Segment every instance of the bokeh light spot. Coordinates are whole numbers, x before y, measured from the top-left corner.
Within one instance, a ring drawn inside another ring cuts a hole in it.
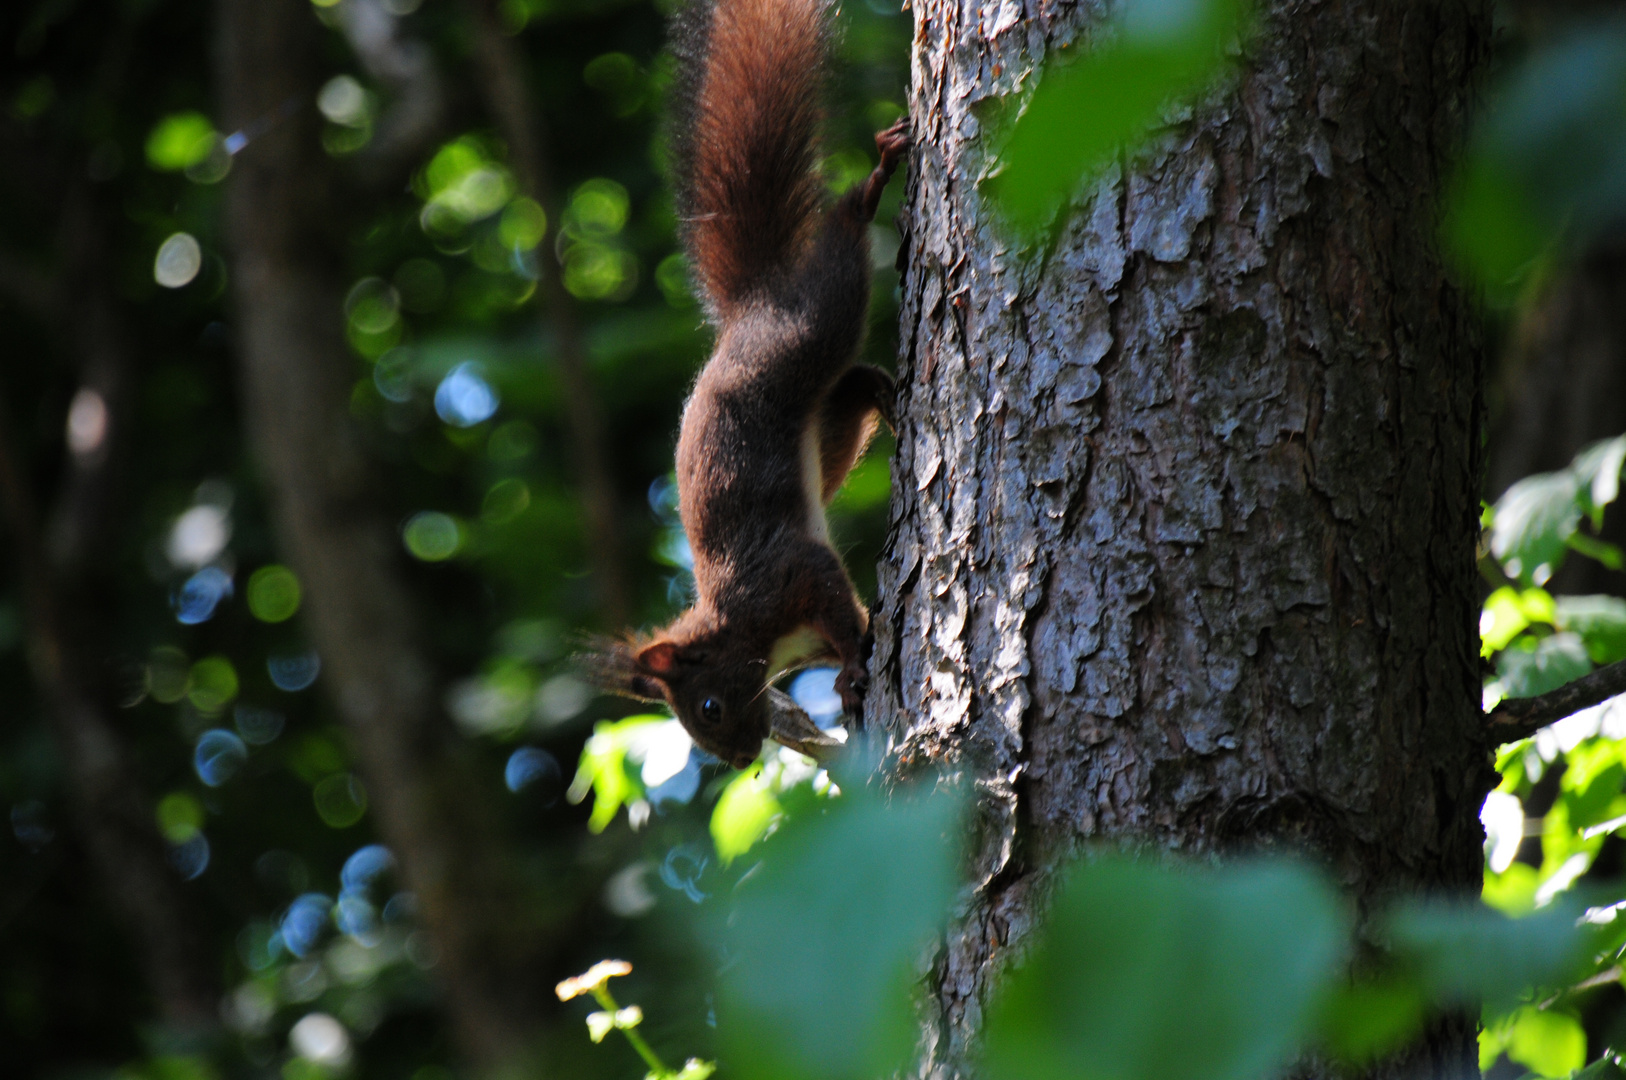
[[[529,488],[523,480],[516,478],[506,478],[497,482],[487,491],[482,504],[482,518],[490,524],[499,525],[508,523],[519,517],[530,505],[531,498]]]
[[[198,241],[189,233],[177,232],[166,239],[159,248],[154,261],[154,280],[163,287],[177,289],[189,284],[198,274],[202,266],[202,252]]]
[[[223,570],[217,567],[206,567],[187,579],[174,595],[172,603],[177,621],[185,625],[195,625],[206,621],[212,617],[219,604],[233,595],[233,585],[231,577]]]
[[[166,543],[165,552],[171,563],[178,567],[200,568],[213,560],[223,551],[231,536],[230,518],[226,507],[212,503],[200,503],[180,515],[172,527]]]
[[[183,880],[194,880],[203,874],[209,865],[211,857],[211,850],[208,840],[202,832],[198,832],[182,843],[171,847],[169,854],[171,864]]]
[[[196,798],[187,792],[177,791],[169,794],[159,801],[155,809],[156,820],[160,831],[166,841],[173,845],[184,843],[200,832],[204,817],[203,807]]]
[[[345,310],[351,325],[361,332],[369,334],[381,334],[392,328],[399,320],[400,296],[393,287],[378,277],[368,277],[360,280],[352,287],[345,301]]]
[[[177,172],[204,161],[208,156],[218,136],[209,120],[201,112],[185,111],[166,116],[152,129],[145,143],[145,154],[148,162],[155,170]]]
[[[482,375],[478,365],[472,362],[459,363],[450,371],[437,387],[434,398],[436,413],[447,423],[460,428],[470,427],[489,419],[497,411],[500,401],[498,394]]]
[[[195,747],[193,759],[194,768],[201,781],[212,788],[223,784],[239,771],[248,759],[247,746],[237,734],[223,729],[210,729],[200,736]]]
[[[333,902],[330,897],[319,893],[305,893],[295,899],[281,921],[279,929],[283,944],[295,957],[304,958],[319,942],[323,930],[327,927]]]
[[[172,704],[182,699],[190,688],[191,670],[190,660],[182,650],[169,646],[161,646],[152,650],[146,669],[146,681],[148,690],[154,700],[162,704]]]
[[[296,613],[301,601],[301,588],[297,576],[285,566],[273,564],[257,569],[249,580],[247,587],[247,600],[250,611],[260,621],[273,624],[285,621]]]
[[[363,890],[371,886],[378,877],[394,865],[393,855],[388,848],[380,844],[368,844],[358,849],[346,860],[341,871],[341,884],[344,891]]]
[[[366,792],[359,779],[350,773],[342,773],[320,780],[313,789],[313,798],[318,814],[327,826],[337,829],[347,828],[359,822],[365,814],[367,805]]]
[[[66,424],[66,441],[71,452],[78,457],[87,457],[102,447],[108,430],[109,414],[105,400],[100,393],[88,387],[82,387],[74,396],[68,412]]]
[[[455,519],[443,513],[427,511],[416,514],[410,518],[403,529],[403,541],[409,552],[418,559],[429,562],[443,561],[455,555],[462,543],[462,530]]]
[[[289,692],[301,691],[312,685],[320,673],[320,659],[315,652],[268,657],[267,666],[270,679],[277,688]]]
[[[505,247],[529,250],[536,247],[546,234],[546,214],[538,203],[528,197],[520,197],[513,200],[503,212],[498,224],[498,237]]]
[[[250,705],[238,704],[233,713],[236,728],[245,742],[254,745],[267,745],[273,741],[282,733],[287,719],[280,713],[270,709]]]
[[[545,806],[552,806],[558,801],[562,782],[562,770],[556,758],[544,749],[526,746],[516,749],[510,756],[505,766],[504,775],[505,784],[511,792],[517,793],[524,789],[535,786]]]
[[[317,102],[318,109],[330,122],[349,127],[360,127],[368,123],[370,116],[369,98],[366,90],[353,76],[339,75],[327,81],[318,93]]]
[[[188,698],[195,709],[207,716],[219,715],[237,695],[239,688],[239,680],[235,669],[229,660],[222,656],[206,657],[192,665]]]
[[[343,1025],[332,1016],[320,1012],[307,1015],[294,1024],[289,1033],[290,1046],[298,1056],[321,1065],[338,1068],[348,1062],[351,1054],[349,1035]]]

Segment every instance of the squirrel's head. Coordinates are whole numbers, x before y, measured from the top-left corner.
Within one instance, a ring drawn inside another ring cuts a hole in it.
[[[746,768],[759,756],[763,739],[770,738],[799,751],[821,755],[828,747],[837,745],[822,733],[788,695],[766,684],[766,661],[729,657],[708,644],[680,644],[664,637],[642,644],[604,640],[579,658],[589,678],[605,692],[668,704],[698,746],[736,768]]]

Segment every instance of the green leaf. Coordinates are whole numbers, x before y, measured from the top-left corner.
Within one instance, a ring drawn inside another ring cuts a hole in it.
[[[1457,264],[1480,279],[1497,299],[1508,300],[1511,288],[1524,276],[1553,240],[1551,230],[1542,222],[1521,182],[1493,156],[1481,150],[1467,155],[1449,189],[1442,225],[1446,248]]]
[[[765,836],[769,828],[781,815],[782,808],[760,767],[742,771],[733,777],[722,792],[712,814],[710,829],[720,860],[726,865],[745,852]]]
[[[1510,576],[1526,582],[1542,583],[1561,565],[1569,539],[1578,529],[1583,512],[1578,504],[1579,485],[1574,473],[1563,471],[1531,476],[1514,484],[1496,503],[1490,545],[1492,552]]]
[[[1383,921],[1395,959],[1416,973],[1422,985],[1434,999],[1444,1004],[1482,1001],[1493,1014],[1511,1007],[1528,988],[1561,986],[1583,969],[1597,931],[1589,926],[1577,927],[1578,910],[1571,904],[1557,903],[1522,918],[1512,918],[1479,904],[1455,904],[1416,899],[1402,904]]]
[[[1586,1037],[1576,1017],[1557,1011],[1528,1007],[1519,1011],[1508,1037],[1507,1054],[1512,1060],[1524,1065],[1540,1076],[1554,1078],[1566,1077],[1585,1063]]]
[[[1329,1053],[1345,1062],[1362,1063],[1397,1048],[1409,1040],[1421,1026],[1427,1002],[1420,988],[1411,980],[1390,977],[1383,980],[1344,987],[1335,992],[1322,1013],[1320,1039]]]
[[[180,171],[202,162],[209,154],[218,136],[209,120],[201,112],[187,111],[165,116],[151,131],[145,145],[145,153],[150,166],[161,171]]]
[[[1342,904],[1324,878],[1303,865],[1281,861],[1245,863],[1223,868],[1160,864],[1116,856],[1083,861],[1069,873],[1046,926],[1032,940],[1027,958],[989,1005],[983,1074],[994,1080],[1237,1080],[1272,1074],[1297,1054],[1323,1001],[1339,978],[1347,924]]]
[[[1583,508],[1591,519],[1594,529],[1601,529],[1603,512],[1618,496],[1622,472],[1626,465],[1626,435],[1593,444],[1579,454],[1571,466],[1581,486]]]
[[[589,822],[590,832],[601,833],[614,818],[616,811],[625,803],[643,796],[643,786],[631,769],[627,759],[635,741],[654,726],[672,722],[668,717],[657,715],[640,715],[613,722],[598,722],[583,749],[577,773],[567,793],[571,802],[579,802],[591,791],[595,798]]]
[[[1521,639],[1502,652],[1497,665],[1498,681],[1504,698],[1522,698],[1536,696],[1555,689],[1589,673],[1593,666],[1581,637],[1575,633],[1562,632],[1539,639]]]
[[[1113,161],[1121,149],[1138,144],[1159,123],[1164,110],[1176,101],[1200,92],[1226,65],[1225,49],[1245,30],[1250,6],[1238,0],[1142,0],[1124,5],[1120,19],[1097,35],[1108,40],[1069,65],[1051,64],[1020,118],[1002,139],[997,155],[1003,168],[983,185],[1011,221],[1023,227],[1038,224],[1087,177],[1095,174]]]
[[[889,802],[860,783],[845,786],[844,797],[821,804],[827,812],[795,815],[762,846],[762,865],[740,885],[730,919],[711,926],[712,937],[728,956],[717,1010],[718,1028],[733,1072],[762,1080],[869,1080],[904,1067],[917,1036],[911,998],[922,951],[940,929],[956,883],[961,813],[960,799],[942,790],[928,797],[894,796]]]
[[[1488,657],[1505,648],[1516,636],[1533,623],[1553,624],[1556,610],[1553,598],[1545,590],[1534,588],[1521,591],[1505,586],[1492,592],[1484,603],[1480,623],[1480,632],[1482,640],[1482,657]]]

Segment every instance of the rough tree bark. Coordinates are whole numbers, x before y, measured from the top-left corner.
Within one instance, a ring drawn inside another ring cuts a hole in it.
[[[436,703],[435,672],[419,642],[408,592],[394,571],[400,550],[389,524],[370,503],[370,472],[346,409],[354,370],[343,332],[343,200],[337,197],[334,169],[320,147],[314,101],[319,81],[320,31],[307,0],[220,0],[217,68],[224,130],[254,135],[233,163],[226,208],[243,397],[253,451],[262,471],[281,549],[306,586],[305,622],[323,662],[323,682],[348,732],[380,834],[396,855],[436,948],[445,1008],[466,1058],[482,1073],[523,1056],[540,1018],[539,942],[486,800],[486,787],[473,781]]]
[[[1080,191],[1049,246],[1031,251],[1002,236],[974,185],[986,153],[979,103],[1031,83],[1038,63],[1095,32],[1106,5],[915,2],[916,50],[910,105],[918,136],[905,221],[909,254],[901,308],[900,426],[889,553],[883,565],[870,715],[886,726],[899,767],[928,760],[970,775],[982,796],[973,902],[939,957],[920,1074],[962,1076],[987,985],[1041,908],[1047,873],[1081,843],[1131,841],[1200,853],[1278,846],[1313,851],[1364,906],[1398,889],[1477,891],[1481,870],[1479,806],[1490,779],[1479,710],[1474,551],[1478,520],[1481,340],[1463,298],[1446,280],[1435,249],[1432,200],[1491,44],[1490,3],[1335,0],[1262,4],[1262,28],[1229,87],[1166,131],[1154,151]],[[1473,1066],[1473,1025],[1444,1020],[1409,1055],[1373,1074],[1465,1075]]]

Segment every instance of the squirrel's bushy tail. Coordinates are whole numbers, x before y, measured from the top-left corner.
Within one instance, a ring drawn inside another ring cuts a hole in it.
[[[693,0],[674,23],[673,37],[679,65],[675,90],[674,147],[679,211],[693,272],[713,317],[722,317],[743,295],[792,261],[810,236],[818,217],[822,196],[816,151],[825,63],[831,36],[828,0]]]

